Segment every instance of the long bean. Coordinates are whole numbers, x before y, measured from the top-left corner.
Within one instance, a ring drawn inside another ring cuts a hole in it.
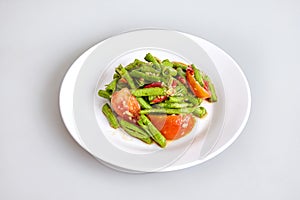
[[[131,88],[136,88],[136,87],[133,80],[126,69],[121,65],[120,65],[116,68],[116,72],[122,76],[122,77],[126,79],[128,83]]]
[[[151,122],[145,115],[141,115],[140,118],[140,123],[142,123],[147,126],[149,131],[151,134],[151,138],[159,145],[163,148],[166,146],[166,139],[160,132]]]
[[[126,66],[125,69],[129,71],[133,69],[138,67],[139,65],[146,64],[146,63],[137,59],[135,59],[134,62],[131,63]]]
[[[203,118],[207,113],[206,109],[203,107],[199,107],[195,109],[193,113],[194,115],[200,118]]]
[[[188,65],[185,64],[180,62],[171,62],[173,63],[173,67],[176,68],[183,68],[181,69],[186,70],[188,66]]]
[[[113,113],[109,105],[107,104],[109,103],[107,103],[103,105],[102,110],[103,113],[106,117],[111,127],[116,129],[117,127],[118,129],[119,125],[118,121],[116,117]]]
[[[153,82],[157,82],[161,80],[161,79],[158,74],[146,73],[141,72],[136,70],[134,70],[129,73],[132,77],[139,78],[143,78],[145,80],[151,81]]]
[[[111,99],[111,94],[110,94],[105,90],[99,90],[98,93],[99,96],[105,98],[109,100]]]
[[[137,100],[142,108],[145,109],[151,109],[152,108],[151,105],[148,104],[142,97],[138,97]]]
[[[122,119],[121,121],[120,119],[120,124],[123,129],[129,134],[132,136],[141,140],[148,144],[149,144],[153,141],[152,140],[148,134],[147,132],[131,123],[128,122]]]
[[[189,107],[187,108],[176,109],[166,108],[161,108],[145,109],[140,111],[140,114],[145,114],[156,113],[173,114],[191,113],[197,108],[195,107]]]
[[[209,92],[210,90],[211,96],[208,100],[211,102],[216,102],[218,98],[217,97],[216,93],[215,88],[209,77],[206,75],[202,78],[204,78],[204,80],[208,82]]]
[[[184,108],[191,107],[194,105],[190,103],[175,103],[163,102],[165,103],[160,103],[155,105],[161,108],[176,108],[174,109],[179,108]]]
[[[116,79],[112,79],[114,80],[112,81],[108,84],[106,86],[105,90],[110,94],[112,94],[116,89],[117,83],[119,79],[120,78],[114,78]]]
[[[155,87],[151,87],[153,88],[148,88],[138,89],[132,90],[132,94],[135,96],[139,96],[137,97],[144,96],[153,96],[166,95],[166,90],[165,88]]]
[[[204,86],[202,73],[201,73],[199,69],[198,70],[194,64],[193,64],[191,65],[194,72],[194,76],[198,83],[203,87]]]

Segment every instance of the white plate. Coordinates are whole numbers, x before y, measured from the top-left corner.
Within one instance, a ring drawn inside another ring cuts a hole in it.
[[[60,106],[63,119],[70,133],[79,144],[99,160],[110,166],[120,170],[133,172],[168,171],[185,168],[203,162],[216,155],[233,142],[244,126],[249,114],[250,106],[250,94],[247,82],[239,67],[231,58],[218,48],[202,39],[189,35],[173,31],[159,30],[142,30],[119,35],[99,43],[84,53],[72,66],[66,75],[61,88],[60,99]],[[114,68],[120,63],[126,65],[135,58],[142,58],[149,51],[158,57],[190,63],[194,63],[201,69],[210,75],[216,86],[219,98],[218,104],[208,105],[209,117],[198,122],[192,133],[177,141],[171,143],[164,151],[153,145],[148,146],[110,128],[101,113],[101,105],[104,101],[96,96],[96,91],[110,81]],[[237,110],[231,107],[236,104],[241,108]],[[222,139],[218,138],[223,134]]]

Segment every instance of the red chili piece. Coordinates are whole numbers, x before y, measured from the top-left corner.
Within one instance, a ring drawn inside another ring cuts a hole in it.
[[[162,82],[155,82],[151,83],[143,87],[146,88],[158,87],[162,87]]]

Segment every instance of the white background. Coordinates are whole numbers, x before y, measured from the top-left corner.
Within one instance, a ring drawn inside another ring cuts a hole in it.
[[[0,5],[0,94],[0,199],[7,200],[28,199],[32,200],[71,199],[176,199],[300,199],[300,128],[299,116],[300,112],[299,63],[300,29],[300,2],[296,0],[278,1],[194,1],[190,0],[178,1],[115,1],[9,1],[1,0]],[[238,62],[248,79],[252,94],[252,107],[248,124],[239,138],[231,147],[215,158],[201,165],[176,172],[135,175],[115,171],[100,164],[76,144],[65,128],[60,116],[58,104],[59,88],[64,75],[71,64],[79,55],[91,46],[104,39],[122,32],[144,27],[152,27],[177,30],[199,36],[212,42],[226,51]]]

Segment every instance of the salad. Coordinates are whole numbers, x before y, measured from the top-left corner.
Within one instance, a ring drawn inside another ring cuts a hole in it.
[[[131,136],[136,138],[147,144],[155,143],[163,148],[167,145],[167,140],[174,140],[182,137],[189,133],[193,128],[197,118],[202,118],[207,115],[207,111],[201,104],[204,100],[210,102],[216,102],[217,98],[214,86],[209,77],[201,71],[193,64],[189,65],[181,62],[172,62],[167,59],[162,61],[154,56],[149,52],[145,57],[143,61],[136,59],[131,63],[124,67],[120,65],[115,69],[115,73],[112,80],[105,88],[98,91],[98,95],[109,101],[103,105],[102,110],[112,128],[116,129],[121,128]]]

